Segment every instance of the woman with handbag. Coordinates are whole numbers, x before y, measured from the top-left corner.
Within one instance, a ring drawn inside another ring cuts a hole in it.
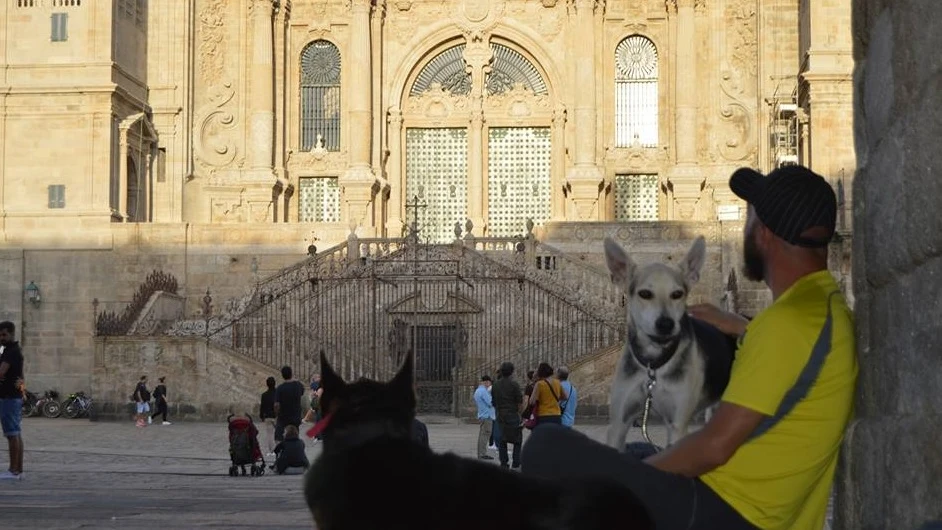
[[[539,364],[536,374],[537,379],[529,402],[533,407],[533,417],[524,424],[529,428],[548,423],[561,424],[562,411],[560,405],[560,401],[565,401],[568,397],[559,380],[553,377],[553,368],[546,362]]]

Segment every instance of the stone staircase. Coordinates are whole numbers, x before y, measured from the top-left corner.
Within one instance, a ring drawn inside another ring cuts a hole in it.
[[[575,260],[553,247],[540,242],[530,234],[522,238],[476,238],[467,236],[449,245],[422,245],[411,239],[362,239],[351,235],[345,243],[329,248],[262,280],[241,298],[228,302],[223,312],[178,321],[167,331],[168,335],[179,337],[204,337],[217,346],[276,369],[284,364],[300,367],[299,372],[316,369],[318,351],[325,348],[339,372],[350,380],[362,376],[383,378],[396,369],[386,357],[332,344],[314,322],[317,317],[308,310],[331,296],[343,298],[340,294],[345,283],[370,281],[384,274],[405,276],[422,264],[431,265],[454,262],[457,278],[479,282],[516,280],[516,284],[544,297],[542,304],[536,304],[527,317],[554,332],[533,332],[534,336],[521,335],[511,353],[504,353],[501,360],[512,360],[522,368],[545,360],[554,364],[569,363],[621,342],[624,313],[622,298],[603,271]],[[477,380],[484,371],[491,372],[499,363],[488,360],[457,367],[455,377],[460,382]],[[550,327],[554,308],[558,313],[562,307],[570,320]],[[351,310],[335,306],[333,310]]]

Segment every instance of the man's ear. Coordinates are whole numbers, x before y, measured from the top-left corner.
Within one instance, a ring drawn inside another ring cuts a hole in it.
[[[686,282],[691,286],[699,281],[701,270],[705,262],[706,252],[706,245],[704,236],[699,236],[694,242],[691,247],[680,266],[685,278]]]
[[[636,265],[623,248],[610,237],[604,239],[604,248],[607,265],[611,273],[613,283],[626,287],[635,270]]]
[[[324,389],[324,393],[336,393],[343,389],[346,384],[340,376],[333,370],[328,361],[325,353],[322,349],[320,352],[321,378],[321,385]]]

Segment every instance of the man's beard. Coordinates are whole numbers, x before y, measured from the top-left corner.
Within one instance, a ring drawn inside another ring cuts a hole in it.
[[[743,271],[746,278],[753,281],[760,282],[765,281],[765,260],[760,251],[755,241],[754,233],[750,233],[744,238],[743,260],[744,258]]]

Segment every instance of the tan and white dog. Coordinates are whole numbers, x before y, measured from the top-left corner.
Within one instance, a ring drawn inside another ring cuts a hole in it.
[[[634,420],[642,414],[650,379],[655,378],[651,410],[664,419],[668,432],[667,441],[668,445],[684,436],[694,415],[718,401],[729,380],[733,347],[719,331],[691,318],[687,311],[687,299],[692,288],[698,281],[706,256],[705,239],[701,236],[696,240],[678,267],[657,263],[639,267],[619,244],[607,237],[604,243],[606,260],[614,283],[623,287],[627,300],[627,325],[628,337],[612,383],[610,409],[610,421],[607,444],[623,451],[627,434]],[[710,344],[704,349],[704,339]]]

